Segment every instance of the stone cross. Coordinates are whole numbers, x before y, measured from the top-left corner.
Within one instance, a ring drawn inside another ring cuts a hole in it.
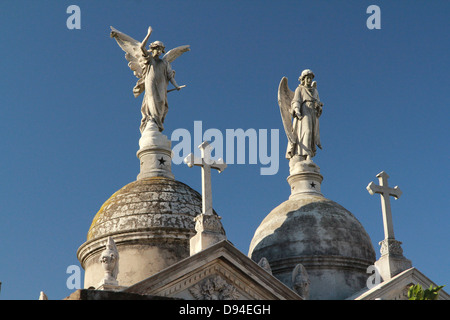
[[[371,181],[366,188],[371,195],[377,193],[381,195],[381,200],[383,219],[385,239],[395,239],[394,234],[393,226],[391,209],[390,200],[390,195],[397,199],[401,196],[402,192],[397,186],[390,188],[387,181],[389,177],[388,174],[383,171],[376,176],[379,180],[380,186],[376,185]]]
[[[384,227],[385,239],[379,242],[381,246],[380,251],[381,255],[379,259],[375,261],[375,265],[384,282],[390,279],[401,272],[412,267],[412,262],[403,256],[403,251],[401,247],[401,242],[395,239],[394,234],[390,201],[390,195],[397,199],[401,196],[402,192],[398,187],[390,188],[387,181],[389,176],[383,171],[377,175],[380,185],[376,185],[371,181],[367,187],[367,189],[371,195],[377,193],[381,195],[381,199]]]
[[[219,173],[223,171],[228,166],[222,159],[214,160],[211,159],[211,147],[207,141],[205,141],[198,147],[201,151],[201,158],[195,157],[192,153],[187,156],[184,161],[189,167],[193,167],[195,165],[202,167],[202,208],[203,214],[209,215],[213,214],[212,200],[211,177],[211,168],[219,171]]]

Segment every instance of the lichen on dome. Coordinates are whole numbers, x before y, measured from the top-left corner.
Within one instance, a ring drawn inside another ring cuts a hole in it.
[[[177,229],[184,233],[195,233],[193,217],[201,213],[202,206],[200,194],[185,184],[175,180],[162,177],[153,177],[137,180],[128,184],[113,194],[101,207],[95,216],[93,220],[87,236],[87,241],[110,234],[127,232],[135,232],[147,230],[168,229]]]
[[[274,209],[262,222],[256,231],[250,247],[250,254],[257,255],[265,254],[266,258],[279,259],[290,257],[312,255],[337,255],[353,257],[369,261],[374,258],[374,251],[369,237],[359,221],[347,210],[337,203],[323,197],[315,196],[309,196],[302,199],[287,200]]]

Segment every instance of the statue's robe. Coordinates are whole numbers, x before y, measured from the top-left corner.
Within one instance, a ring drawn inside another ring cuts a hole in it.
[[[142,74],[142,78],[139,79],[133,91],[135,97],[139,96],[144,90],[145,92],[141,108],[142,118],[140,128],[141,133],[144,130],[146,125],[149,120],[153,120],[157,125],[160,132],[164,129],[163,125],[165,117],[168,111],[167,92],[167,88],[168,84],[174,76],[174,72],[171,67],[169,62],[163,59],[155,58],[149,56],[147,63],[144,68]]]
[[[300,84],[296,89],[291,104],[291,114],[293,117],[293,134],[297,137],[297,141],[295,143],[289,142],[286,153],[286,157],[290,159],[295,155],[314,157],[316,153],[316,146],[321,147],[320,139],[319,120],[322,110],[320,101],[317,89],[314,87],[306,87]],[[302,115],[300,120],[296,115],[296,111],[297,112]]]

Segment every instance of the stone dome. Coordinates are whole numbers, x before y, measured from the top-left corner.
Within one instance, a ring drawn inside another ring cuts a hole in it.
[[[366,286],[366,282],[370,274],[366,273],[368,266],[373,264],[375,260],[375,254],[371,240],[360,222],[347,210],[337,203],[319,195],[306,194],[293,197],[279,205],[269,213],[257,229],[252,240],[248,254],[254,261],[258,262],[264,257],[269,261],[273,275],[288,286],[292,288],[292,272],[297,264],[301,264],[306,268],[310,281],[310,299],[344,299]]]
[[[190,238],[196,234],[194,218],[202,212],[202,199],[200,194],[185,184],[170,178],[160,177],[152,177],[137,180],[128,184],[112,195],[102,206],[94,218],[87,235],[87,240],[78,250],[78,258],[85,271],[85,287],[96,287],[103,276],[104,272],[98,260],[109,236],[113,238],[118,248],[120,256],[118,281],[121,286],[128,286],[140,281],[189,256],[190,252],[189,244]]]
[[[152,231],[152,236],[157,237],[161,236],[165,237],[174,230],[177,235],[184,234],[190,238],[195,232],[193,219],[196,215],[201,213],[202,205],[201,195],[185,184],[175,180],[161,177],[154,177],[135,181],[125,186],[111,196],[102,206],[94,218],[87,236],[87,241],[115,233],[147,231]],[[164,230],[164,235],[159,233]]]

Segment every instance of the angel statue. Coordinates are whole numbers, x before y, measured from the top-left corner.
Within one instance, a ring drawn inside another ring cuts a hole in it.
[[[140,128],[141,134],[151,119],[156,125],[160,132],[164,130],[163,123],[168,111],[167,92],[168,83],[171,82],[175,89],[170,90],[180,90],[183,86],[179,86],[175,80],[175,71],[172,70],[171,63],[182,54],[190,50],[189,45],[179,46],[165,53],[165,45],[160,41],[154,41],[149,46],[149,51],[145,48],[152,31],[151,27],[148,28],[148,32],[142,43],[136,40],[112,27],[110,36],[115,39],[120,47],[126,52],[125,57],[131,70],[134,71],[134,75],[139,79],[133,89],[134,96],[138,97],[141,93],[145,91],[141,109],[142,117]],[[166,54],[161,58],[159,57],[164,53]]]
[[[312,81],[314,77],[314,73],[310,70],[306,68],[301,74],[299,78],[300,83],[293,93],[288,86],[288,80],[285,76],[281,80],[278,91],[278,99],[282,120],[288,139],[288,144],[286,154],[286,159],[291,159],[298,157],[298,161],[311,160],[316,154],[316,146],[322,149],[320,141],[319,122],[319,117],[321,116],[323,104],[319,98],[316,81]]]

